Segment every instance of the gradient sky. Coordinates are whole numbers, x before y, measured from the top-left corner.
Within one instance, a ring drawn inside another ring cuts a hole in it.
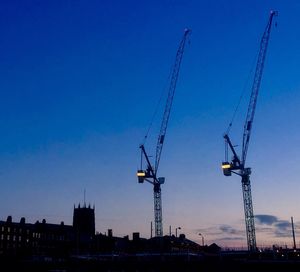
[[[119,0],[25,1],[10,0],[0,2],[0,178],[1,182],[0,221],[11,215],[16,222],[24,215],[28,223],[45,218],[47,222],[72,224],[73,205],[84,201],[84,189],[87,203],[96,206],[96,230],[103,233],[112,228],[115,236],[123,236],[138,231],[147,239],[150,235],[150,223],[153,219],[153,190],[150,184],[138,184],[136,176],[140,157],[139,145],[143,139],[160,96],[169,84],[168,78],[178,45],[185,28],[192,29],[190,41],[186,46],[160,165],[160,175],[167,179],[162,189],[164,235],[179,226],[191,241],[201,242],[200,232],[208,244],[215,242],[222,246],[246,246],[243,204],[240,177],[224,177],[220,165],[224,158],[224,144],[223,137],[242,92],[246,91],[230,134],[238,150],[242,140],[242,126],[245,118],[259,43],[271,10],[278,10],[277,25],[272,30],[249,148],[247,163],[252,169],[252,189],[258,246],[292,244],[290,217],[295,217],[297,246],[300,246],[299,180],[300,96],[299,66],[300,62],[300,1],[253,0],[249,1],[219,0],[188,1],[184,0],[123,1]],[[161,120],[161,111],[155,120],[146,145],[149,154],[154,154],[156,137]]]

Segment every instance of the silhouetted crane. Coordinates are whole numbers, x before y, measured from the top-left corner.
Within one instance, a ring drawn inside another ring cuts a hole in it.
[[[138,182],[141,183],[147,181],[153,185],[154,199],[154,205],[155,227],[155,236],[159,237],[163,236],[162,215],[161,187],[165,180],[165,177],[157,177],[157,174],[166,132],[173,100],[182,59],[187,38],[191,30],[186,29],[177,51],[175,62],[174,67],[173,65],[171,80],[168,92],[168,95],[158,138],[156,149],[155,163],[153,167],[150,162],[149,157],[145,149],[144,144],[140,145],[141,152],[141,158],[142,158],[144,157],[147,165],[145,170],[137,170]],[[142,163],[142,159],[141,160],[141,169],[143,168]]]
[[[248,110],[246,120],[244,125],[243,140],[241,160],[235,151],[227,132],[224,136],[226,146],[225,153],[225,162],[222,163],[223,172],[225,176],[229,176],[233,173],[241,176],[244,206],[247,241],[249,251],[256,251],[256,241],[254,217],[252,201],[250,180],[251,168],[245,166],[245,165],[253,121],[254,117],[258,94],[261,82],[264,65],[271,29],[273,18],[278,13],[274,11],[271,11],[267,25],[262,37],[256,68]],[[230,164],[228,161],[228,145],[233,155]]]

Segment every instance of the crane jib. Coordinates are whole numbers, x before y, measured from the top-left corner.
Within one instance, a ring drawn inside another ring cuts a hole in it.
[[[267,26],[264,32],[261,40],[257,63],[252,87],[251,95],[248,107],[246,120],[245,123],[243,136],[242,155],[242,162],[245,164],[251,133],[256,107],[258,95],[261,83],[264,66],[270,35],[272,25],[273,17],[277,15],[277,11],[271,11]]]
[[[247,130],[250,130],[251,128],[251,126],[252,122],[250,121],[248,121],[247,124]]]
[[[160,138],[159,143],[162,144],[163,144],[165,136],[166,135],[161,135]]]

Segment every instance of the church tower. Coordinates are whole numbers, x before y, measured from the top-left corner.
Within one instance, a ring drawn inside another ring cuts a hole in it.
[[[84,207],[80,207],[80,203],[77,208],[74,205],[73,220],[73,226],[75,234],[77,251],[84,252],[89,251],[91,248],[93,240],[95,233],[95,207],[91,208],[89,204],[88,208],[84,202]]]

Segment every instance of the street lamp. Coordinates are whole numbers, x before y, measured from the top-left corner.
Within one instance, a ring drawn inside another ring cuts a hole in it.
[[[200,236],[202,237],[202,245],[204,248],[204,237],[200,232],[199,235]]]
[[[175,230],[176,236],[177,238],[177,229],[179,229],[180,231],[181,227],[177,227]]]

